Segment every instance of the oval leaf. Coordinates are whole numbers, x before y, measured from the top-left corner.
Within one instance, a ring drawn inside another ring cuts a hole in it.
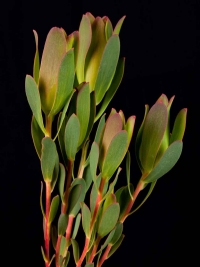
[[[68,218],[66,214],[61,214],[58,221],[58,235],[64,235],[67,227],[68,222]]]
[[[92,33],[91,24],[89,19],[88,16],[84,15],[83,16],[80,24],[79,31],[79,47],[78,54],[76,71],[77,73],[77,77],[79,84],[83,82],[84,80],[84,69],[86,56],[90,46],[92,38]]]
[[[62,60],[66,52],[66,38],[63,29],[58,28],[54,26],[49,32],[47,36],[42,56],[40,69],[39,80],[39,89],[41,98],[42,108],[45,114],[50,114],[49,113],[52,108],[55,98],[57,88],[58,84],[58,80],[59,72]]]
[[[102,177],[108,180],[109,179],[110,179],[122,161],[127,151],[128,147],[127,148],[128,142],[128,136],[126,131],[121,131],[113,138],[109,147],[107,153],[103,162],[102,171]]]
[[[46,137],[42,139],[42,146],[41,163],[42,173],[45,181],[51,181],[53,177],[54,169],[55,166],[58,158],[57,149],[56,151],[56,146],[52,139],[48,137]]]
[[[35,118],[33,114],[31,124],[31,133],[34,145],[35,148],[39,158],[41,158],[42,142],[42,140],[44,137],[45,136],[38,124],[37,120]]]
[[[71,213],[74,207],[77,203],[79,200],[81,194],[82,188],[83,187],[79,184],[74,186],[73,187],[70,192],[68,204],[68,214],[72,214]]]
[[[61,199],[63,202],[63,198],[64,190],[65,180],[66,174],[65,169],[63,165],[63,164],[60,163],[59,166],[60,166],[59,177],[58,186]]]
[[[82,187],[79,188],[81,188],[79,197],[74,206],[71,210],[70,213],[70,215],[73,215],[75,217],[79,211],[81,207],[80,204],[83,200],[84,202],[86,191],[86,185],[84,179],[80,178],[77,178],[72,182],[71,187],[72,188],[78,185]]]
[[[168,120],[168,113],[167,108],[164,104],[160,103],[155,103],[147,115],[144,125],[142,136],[142,139],[140,148],[139,155],[142,167],[146,172],[152,170],[158,151],[164,135],[167,126]]]
[[[74,78],[75,73],[74,58],[74,50],[72,49],[67,52],[62,61],[61,64],[59,71],[58,78],[58,82],[57,89],[55,94],[55,98],[52,109],[51,110],[50,115],[54,116],[55,115],[60,111],[65,104],[67,100],[71,94],[73,90]]]
[[[79,259],[80,251],[79,250],[79,246],[78,242],[74,239],[71,239],[72,244],[73,252],[75,262],[76,264]]]
[[[30,75],[26,75],[25,84],[25,90],[28,102],[30,107],[37,122],[40,128],[43,131],[44,135],[46,131],[44,127],[42,115],[41,108],[41,103],[40,96],[37,85],[34,79]]]
[[[175,120],[175,121],[172,132],[170,139],[170,144],[174,142],[174,141],[181,140],[182,140],[184,135],[186,124],[187,109],[185,108],[186,109],[182,109],[178,114]]]
[[[80,224],[81,218],[81,214],[79,213],[76,217],[76,218],[73,231],[72,235],[72,239],[75,239],[77,235]]]
[[[143,120],[141,125],[139,129],[136,137],[135,146],[135,151],[136,159],[141,171],[143,170],[139,157],[139,152],[141,144],[142,139],[142,135],[144,126],[144,121],[145,123],[146,117],[147,115],[149,110],[149,106],[147,105],[145,105],[145,112]]]
[[[96,104],[98,105],[102,100],[110,85],[115,73],[117,65],[118,59],[119,59],[120,45],[119,37],[117,35],[113,35],[108,41],[105,48],[101,61],[97,77],[95,84],[94,89],[96,93]]]
[[[110,231],[112,231],[116,224],[118,220],[119,216],[120,208],[118,203],[113,203],[115,204],[112,204],[108,207],[107,208],[102,215],[98,228],[97,233],[102,237],[106,236]]]
[[[90,227],[91,217],[91,213],[89,209],[85,203],[82,203],[82,223],[83,229],[87,238],[89,238],[90,234]]]
[[[85,138],[87,131],[89,122],[90,114],[90,95],[89,84],[87,83],[85,83],[79,91],[78,93],[76,107],[76,114],[79,120],[80,124],[80,131],[79,146],[80,146]]]
[[[123,77],[124,73],[125,58],[120,58],[122,59],[119,59],[115,73],[115,74],[112,81],[110,86],[107,92],[106,93],[105,97],[104,97],[100,108],[96,116],[95,121],[97,121],[104,112],[108,106],[115,94],[118,89]]]
[[[78,143],[80,134],[80,123],[78,117],[74,114],[72,114],[68,121],[66,125],[64,136],[65,145],[65,149],[67,156],[68,159],[72,161],[74,161],[75,160],[75,156],[77,152]]]
[[[183,143],[180,141],[176,141],[172,143],[165,152],[157,164],[154,168],[144,180],[145,183],[148,183],[156,181],[158,179],[164,175],[174,167],[180,157],[182,151]]]
[[[59,197],[58,195],[54,197],[51,203],[49,216],[49,220],[48,221],[50,225],[53,221],[56,215],[59,205],[60,199],[59,201]]]

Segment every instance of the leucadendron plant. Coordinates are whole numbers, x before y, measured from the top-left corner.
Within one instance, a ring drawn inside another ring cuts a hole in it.
[[[33,71],[33,76],[27,75],[25,82],[25,91],[32,113],[31,132],[34,145],[40,161],[42,174],[40,204],[43,217],[44,244],[41,248],[42,254],[46,267],[53,265],[57,267],[65,267],[69,265],[79,267],[101,267],[105,261],[118,249],[124,239],[123,230],[123,225],[126,218],[137,210],[146,200],[151,193],[158,179],[168,172],[177,163],[182,151],[182,141],[185,129],[187,109],[181,109],[176,118],[171,132],[170,125],[170,111],[174,96],[169,100],[163,93],[151,108],[146,104],[144,118],[136,137],[135,152],[137,161],[142,174],[134,190],[130,172],[131,156],[135,151],[128,152],[134,129],[135,115],[126,119],[122,111],[112,109],[108,117],[104,113],[117,90],[123,77],[124,69],[124,58],[120,58],[120,43],[119,34],[125,16],[120,19],[114,29],[108,17],[95,17],[90,13],[86,13],[82,18],[79,29],[69,35],[61,28],[54,27],[48,32],[40,63],[38,47],[38,34],[34,31],[36,50]],[[126,185],[121,188],[116,187],[121,170],[120,165],[125,158],[126,164]],[[137,195],[148,186],[146,196],[139,206],[133,208]],[[78,231],[83,231],[85,235],[85,243],[83,247],[79,244]],[[45,206],[43,202],[43,193],[45,197]],[[45,184],[45,195],[42,189]]]

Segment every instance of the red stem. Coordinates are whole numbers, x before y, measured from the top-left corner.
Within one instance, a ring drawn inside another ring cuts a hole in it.
[[[59,262],[59,252],[60,248],[61,238],[63,236],[59,235],[57,240],[56,247],[56,267],[60,267]]]
[[[49,249],[50,243],[50,233],[49,216],[50,209],[51,193],[51,185],[49,181],[47,181],[46,184],[46,209],[45,226],[45,255],[48,261],[45,264],[46,267],[49,267],[50,259],[50,253]]]
[[[68,223],[66,231],[66,236],[67,244],[69,242],[71,234],[73,224],[74,218],[74,216],[73,215],[69,215]]]
[[[99,206],[100,206],[100,202],[102,198],[103,189],[105,184],[105,179],[102,178],[100,184],[97,198],[96,202],[95,207],[92,218],[90,225],[90,233],[89,237],[86,237],[85,241],[85,245],[81,256],[78,262],[76,267],[80,267],[87,253],[89,245],[90,238],[92,231],[93,227],[95,223],[98,212]]]
[[[123,223],[131,210],[138,195],[143,188],[144,184],[141,180],[140,180],[133,194],[133,197],[129,203],[129,205],[128,205],[124,214],[120,221],[121,222]]]
[[[99,262],[97,265],[97,267],[101,267],[104,262],[107,258],[110,251],[112,247],[111,243],[110,245],[109,243],[106,249]]]
[[[76,264],[76,267],[81,267],[81,265],[87,253],[89,245],[90,238],[86,237],[85,244],[82,254],[80,258]]]
[[[88,263],[92,263],[96,253],[98,246],[100,242],[101,238],[99,235],[96,240],[92,251],[89,259]]]
[[[92,218],[91,223],[90,229],[92,230],[94,225],[94,223],[95,223],[99,208],[101,200],[102,200],[102,196],[103,190],[105,183],[105,179],[102,178],[100,184],[98,194],[96,201],[95,207]]]

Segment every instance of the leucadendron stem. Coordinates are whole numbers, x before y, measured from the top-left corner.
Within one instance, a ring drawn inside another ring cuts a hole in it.
[[[97,197],[95,206],[93,214],[90,225],[90,233],[89,237],[86,237],[85,242],[84,248],[80,258],[77,263],[76,266],[77,267],[81,267],[81,265],[86,256],[86,255],[88,251],[90,239],[94,225],[96,221],[100,204],[102,199],[103,191],[106,180],[103,178],[102,177],[100,184],[98,192],[98,196]]]
[[[45,214],[45,227],[44,231],[45,231],[44,235],[45,247],[45,255],[47,259],[47,262],[45,264],[46,267],[49,267],[50,265],[50,232],[49,215],[50,210],[51,194],[51,185],[49,181],[47,181],[46,184],[46,209]]]
[[[127,207],[125,212],[124,213],[124,214],[120,220],[121,223],[123,223],[128,216],[128,215],[132,208],[135,202],[135,201],[141,190],[143,190],[144,186],[143,177],[145,175],[143,175],[138,183],[136,188],[133,193],[132,198]]]

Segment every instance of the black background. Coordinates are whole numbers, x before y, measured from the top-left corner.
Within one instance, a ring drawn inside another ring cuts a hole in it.
[[[114,26],[123,15],[127,15],[120,34],[121,46],[121,56],[126,56],[126,64],[124,78],[118,91],[109,108],[113,107],[124,111],[126,118],[131,115],[136,115],[135,136],[143,117],[145,103],[152,105],[163,92],[169,97],[176,95],[172,108],[172,122],[179,109],[188,107],[188,118],[183,153],[178,163],[171,172],[158,181],[153,193],[143,207],[125,222],[124,229],[125,238],[121,247],[104,265],[109,266],[145,267],[154,266],[180,266],[184,263],[189,266],[197,266],[197,249],[199,229],[197,227],[197,215],[200,209],[192,207],[198,200],[199,160],[199,121],[200,25],[200,2],[189,0],[159,1],[129,0],[119,1],[115,0],[87,1],[64,1],[58,0],[53,2],[47,1],[12,1],[1,3],[0,44],[0,111],[1,119],[0,123],[1,131],[0,154],[0,197],[1,245],[0,256],[7,266],[44,266],[39,248],[42,243],[42,217],[39,206],[40,180],[42,179],[39,162],[33,146],[30,131],[31,112],[25,96],[24,84],[25,74],[32,74],[32,66],[35,49],[34,37],[32,32],[33,28],[38,32],[40,53],[41,55],[47,32],[54,26],[63,27],[68,34],[78,29],[82,14],[90,12],[95,16],[108,15]],[[131,145],[132,161],[132,182],[136,184],[140,174],[134,158],[134,137]],[[122,172],[119,185],[126,185],[125,177]]]

